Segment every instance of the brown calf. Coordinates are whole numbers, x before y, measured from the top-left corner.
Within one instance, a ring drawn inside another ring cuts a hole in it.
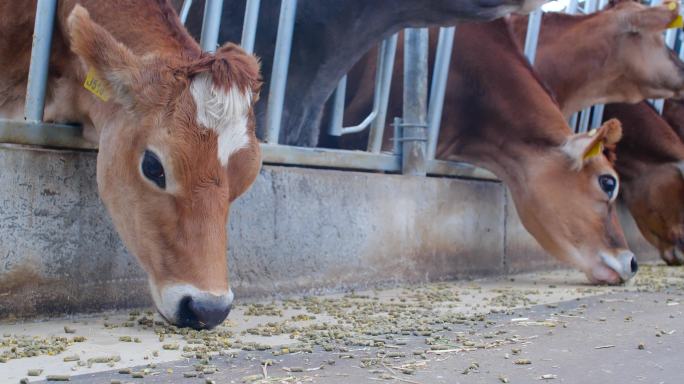
[[[466,23],[459,26],[456,35],[437,153],[437,158],[467,161],[491,170],[510,188],[516,208],[525,227],[547,251],[559,259],[580,268],[594,283],[619,283],[632,277],[638,268],[633,254],[629,251],[617,219],[614,203],[618,190],[617,174],[600,149],[615,144],[621,136],[620,125],[614,121],[608,122],[599,130],[590,134],[573,135],[556,103],[522,55],[508,24],[501,20],[490,23]],[[373,87],[361,87],[349,103],[350,107],[370,104]],[[401,91],[395,76],[389,116],[401,116]],[[373,64],[355,67],[363,73],[351,73],[349,79],[363,79],[375,70]],[[396,76],[402,67],[402,52],[397,52]],[[359,121],[359,116],[345,115],[353,121]]]
[[[680,95],[684,87],[684,63],[665,45],[663,33],[679,13],[678,2],[669,1],[660,6],[649,7],[631,0],[613,0],[605,10],[587,15],[571,15],[559,13],[546,13],[543,18],[534,66],[536,70],[553,91],[566,118],[575,112],[595,104],[617,102],[635,103],[648,98],[666,98]],[[514,16],[510,19],[514,26],[519,42],[523,42],[526,34],[527,17]]]
[[[670,265],[682,265],[684,258],[676,249],[684,247],[684,145],[670,125],[646,102],[635,104],[610,104],[605,106],[604,118],[617,118],[622,122],[624,133],[623,138],[616,150],[617,155],[616,168],[620,175],[622,186],[622,196],[644,237],[659,250],[662,258]]]
[[[100,194],[124,243],[148,272],[152,296],[161,315],[174,324],[199,328],[211,328],[222,322],[229,312],[233,297],[229,286],[226,262],[227,235],[226,226],[230,204],[252,184],[260,168],[260,152],[254,133],[252,106],[257,99],[260,85],[258,62],[231,43],[219,48],[215,54],[204,54],[179,22],[172,8],[164,0],[148,1],[136,0],[114,1],[78,0],[59,1],[51,55],[45,118],[49,121],[82,123],[85,137],[98,143],[97,181]],[[0,2],[0,117],[20,119],[25,92],[36,1]],[[104,83],[106,95],[97,96],[84,88],[84,79],[93,75]]]
[[[684,65],[664,44],[662,32],[678,13],[678,8],[669,3],[651,8],[627,0],[613,3],[608,9],[586,16],[573,16],[562,14],[546,14],[543,19],[535,65],[541,76],[557,95],[566,116],[594,103],[608,101],[632,102],[662,94],[679,94],[682,83],[676,79],[684,76]],[[626,145],[622,144],[618,147],[618,161],[615,166],[620,177],[627,179],[622,188],[628,207],[645,238],[659,250],[664,260],[669,264],[680,263],[674,247],[683,235],[684,196],[681,192],[683,180],[678,168],[677,152],[682,153],[684,147],[679,140],[671,140],[674,136],[667,124],[647,104],[631,105],[622,104],[607,108],[606,119],[617,117],[624,124]],[[519,33],[519,41],[523,41],[527,21],[522,17],[513,17],[513,22]],[[585,39],[591,32],[597,38]],[[643,140],[645,146],[635,145]],[[626,24],[633,28],[625,29]],[[659,188],[666,185],[671,188]],[[661,155],[658,150],[665,150]]]

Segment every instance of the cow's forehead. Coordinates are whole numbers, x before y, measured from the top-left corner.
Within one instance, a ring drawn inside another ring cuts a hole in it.
[[[229,86],[226,91],[215,86],[209,73],[203,73],[194,77],[190,86],[190,91],[196,107],[196,123],[203,129],[213,130],[218,136],[218,157],[222,165],[227,165],[230,156],[247,145],[249,141],[248,128],[248,119],[252,96],[250,89],[241,89],[236,86]]]

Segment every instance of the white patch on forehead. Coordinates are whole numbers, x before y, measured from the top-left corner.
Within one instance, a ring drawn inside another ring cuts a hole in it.
[[[195,77],[191,84],[190,89],[197,108],[197,122],[206,128],[214,130],[218,135],[218,157],[222,165],[227,165],[230,156],[237,151],[247,146],[249,139],[247,132],[248,114],[251,101],[251,94],[250,90],[242,91],[232,86],[227,92],[216,89],[213,84],[210,74],[204,73]]]

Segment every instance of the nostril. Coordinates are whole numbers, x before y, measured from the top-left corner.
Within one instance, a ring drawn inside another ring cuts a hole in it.
[[[639,269],[638,264],[635,257],[632,257],[630,264],[631,271],[633,274],[637,273],[638,269]]]
[[[191,299],[188,304],[188,308],[192,315],[188,317],[193,319],[193,321],[186,325],[198,329],[210,329],[215,327],[225,320],[229,313],[231,308],[231,305],[218,297],[204,298],[198,299]]]

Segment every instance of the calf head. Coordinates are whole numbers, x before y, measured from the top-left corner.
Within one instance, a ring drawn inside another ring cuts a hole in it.
[[[684,88],[684,63],[666,45],[662,33],[672,26],[679,13],[679,5],[677,1],[668,1],[659,6],[649,7],[630,0],[614,0],[607,11],[599,15],[601,24],[609,28],[606,36],[596,37],[607,39],[606,43],[610,45],[610,57],[606,58],[605,65],[617,66],[612,71],[615,75],[608,87],[608,93],[621,95],[617,100],[635,102],[648,98],[665,98],[679,96]],[[604,29],[596,28],[598,33]]]
[[[677,163],[665,163],[649,166],[647,172],[628,182],[623,189],[623,197],[641,232],[647,240],[659,250],[662,258],[669,265],[682,265],[684,261],[681,251],[684,251],[684,162]]]
[[[91,19],[84,8],[77,5],[67,19],[72,49],[87,68],[103,81],[110,98],[105,109],[106,118],[102,124],[97,167],[98,189],[118,231],[127,247],[138,259],[148,274],[151,292],[158,310],[170,323],[197,328],[211,328],[223,321],[229,312],[233,297],[229,286],[226,259],[227,240],[226,227],[230,204],[252,184],[260,168],[260,154],[254,132],[252,107],[260,87],[258,62],[235,45],[222,46],[215,54],[203,54],[193,59],[166,58],[152,54],[139,57]]]
[[[548,252],[561,260],[576,266],[585,273],[591,282],[615,284],[628,280],[635,274],[638,268],[634,254],[628,250],[622,230],[617,219],[615,201],[619,188],[618,177],[608,157],[607,149],[615,145],[621,137],[621,127],[617,120],[611,120],[598,129],[587,133],[570,136],[562,146],[541,149],[523,166],[525,174],[520,178],[525,181],[510,186],[522,223]]]

